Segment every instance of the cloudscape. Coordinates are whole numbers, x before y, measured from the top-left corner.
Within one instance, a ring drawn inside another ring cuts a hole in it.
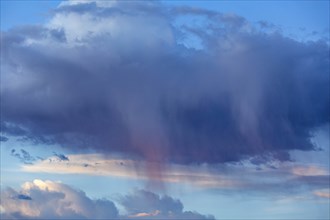
[[[329,66],[329,2],[258,2],[192,1],[115,1],[89,1],[1,2],[1,193],[0,214],[3,219],[267,219],[329,219],[330,182],[329,161],[330,81]],[[283,7],[283,14],[277,10]]]

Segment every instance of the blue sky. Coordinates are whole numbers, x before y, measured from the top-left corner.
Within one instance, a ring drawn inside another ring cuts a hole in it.
[[[161,2],[133,1],[66,2],[58,1],[1,1],[1,143],[1,194],[0,215],[5,218],[94,218],[98,209],[98,218],[150,218],[263,219],[329,219],[329,93],[329,1],[165,1]],[[66,209],[66,203],[74,204]]]

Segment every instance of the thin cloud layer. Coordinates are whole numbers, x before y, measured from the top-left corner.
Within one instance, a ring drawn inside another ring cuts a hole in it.
[[[318,197],[329,199],[330,199],[330,189],[323,189],[325,190],[314,191],[314,195]]]
[[[78,155],[67,155],[68,161],[60,160],[55,156],[50,157],[32,164],[25,164],[21,167],[23,172],[58,174],[75,174],[95,176],[105,176],[135,180],[150,180],[154,187],[161,182],[165,185],[188,186],[193,187],[198,190],[217,190],[221,192],[231,192],[233,195],[237,193],[241,195],[250,194],[264,194],[264,193],[277,195],[297,194],[308,191],[309,196],[315,194],[313,190],[318,191],[321,189],[329,188],[329,168],[325,165],[311,164],[307,164],[295,162],[274,162],[266,164],[261,164],[257,166],[249,161],[245,161],[240,165],[229,164],[209,165],[185,165],[169,164],[163,167],[161,175],[153,174],[148,172],[148,167],[160,166],[156,164],[137,160],[131,160],[120,158],[110,158],[100,154],[82,154]]]
[[[67,155],[68,159],[67,161],[59,160],[54,156],[45,159],[29,165],[25,164],[22,168],[23,172],[42,173],[73,174],[77,174],[97,176],[111,176],[115,177],[139,180],[152,180],[156,183],[161,181],[165,183],[181,183],[203,188],[213,188],[226,189],[239,187],[242,183],[231,176],[222,174],[221,172],[211,172],[211,167],[194,167],[179,165],[167,165],[159,177],[157,174],[149,175],[148,167],[160,166],[158,164],[135,160],[131,160],[116,158],[108,158],[100,154],[82,154],[80,155]]]
[[[144,219],[148,218],[155,219],[177,219],[181,218],[188,219],[214,219],[214,216],[205,216],[195,212],[187,211],[183,211],[183,205],[180,200],[174,199],[166,195],[162,197],[149,191],[141,190],[137,190],[131,194],[120,198],[119,202],[129,214],[120,214],[114,202],[107,199],[95,200],[91,199],[82,191],[73,188],[65,184],[57,182],[37,180],[30,182],[23,183],[21,190],[17,191],[11,188],[6,189],[1,191],[0,216],[6,219],[97,219],[133,219],[142,217]]]
[[[140,157],[152,162],[203,163],[220,163],[241,160],[248,157],[267,154],[282,161],[290,159],[288,151],[293,149],[309,151],[317,149],[310,140],[314,129],[329,122],[329,45],[325,42],[300,42],[284,37],[280,32],[264,33],[241,17],[188,7],[170,8],[156,2],[102,2],[64,3],[54,11],[51,20],[46,24],[39,26],[25,26],[14,28],[1,34],[1,111],[1,128],[4,135],[15,136],[40,143],[57,143],[76,151],[90,149],[108,154],[119,152],[127,155]],[[162,166],[148,168],[152,174],[162,170]],[[191,17],[199,21],[195,23],[183,22]],[[201,44],[200,49],[186,46]]]

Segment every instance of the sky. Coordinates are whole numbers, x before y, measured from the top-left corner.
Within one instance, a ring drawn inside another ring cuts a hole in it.
[[[329,1],[1,1],[1,90],[0,179],[1,186],[0,215],[2,219],[330,219],[330,150],[329,123],[330,117],[329,34]]]

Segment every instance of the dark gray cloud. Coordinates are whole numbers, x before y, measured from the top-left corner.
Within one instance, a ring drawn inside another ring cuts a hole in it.
[[[215,217],[202,215],[196,212],[188,211],[183,211],[183,206],[180,200],[173,199],[172,197],[166,196],[161,197],[151,192],[142,190],[137,190],[132,194],[126,196],[122,196],[120,203],[128,212],[127,214],[120,214],[114,202],[107,199],[100,199],[94,200],[86,196],[85,192],[75,189],[68,185],[50,181],[35,180],[32,182],[26,182],[19,191],[9,188],[1,190],[1,204],[0,202],[1,211],[0,216],[5,219],[129,219],[151,219],[176,219],[180,218],[185,219],[213,219]]]
[[[30,153],[23,149],[20,149],[20,151],[16,151],[16,149],[12,149],[11,152],[11,156],[18,158],[22,163],[27,164],[32,164],[38,159],[36,158],[35,157],[30,155]]]
[[[20,160],[20,162],[21,162],[28,165],[32,165],[36,162],[46,160],[42,157],[38,156],[32,156],[30,153],[23,149],[18,150],[14,149],[12,149],[10,153],[10,155]],[[65,161],[69,161],[69,159],[66,155],[59,153],[53,152],[53,156],[55,157],[48,158],[49,163],[54,162]]]
[[[24,200],[31,200],[33,199],[29,196],[23,194],[19,194],[17,197],[17,199]]]
[[[55,156],[61,161],[69,161],[69,158],[63,154],[57,153],[54,152],[54,156]]]
[[[8,138],[4,136],[0,136],[0,142],[5,142],[9,140]]]
[[[91,148],[106,153],[119,152],[130,155],[137,155],[151,161],[169,161],[181,163],[217,163],[237,161],[248,156],[271,155],[270,159],[289,160],[288,151],[293,149],[309,151],[316,148],[310,140],[314,129],[329,122],[329,45],[325,42],[299,42],[285,37],[278,32],[266,33],[251,24],[242,17],[188,7],[168,8],[156,2],[111,2],[111,7],[92,3],[61,7],[54,11],[54,16],[47,26],[38,27],[22,27],[1,33],[1,83],[1,129],[3,133],[42,143],[57,143],[75,150]],[[179,24],[176,20],[188,15],[201,20],[200,24]],[[202,49],[188,48],[185,43],[195,44],[193,36],[201,41]]]

